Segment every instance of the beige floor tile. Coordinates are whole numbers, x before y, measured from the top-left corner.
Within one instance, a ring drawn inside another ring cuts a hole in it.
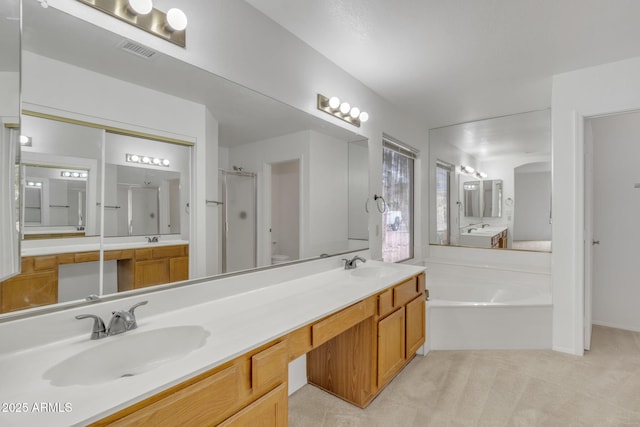
[[[423,357],[417,356],[366,409],[362,410],[312,386],[307,385],[289,398],[289,420],[292,427],[320,426],[325,427],[345,426],[388,427],[460,427],[465,426],[508,427],[517,426],[640,427],[640,333],[594,326],[591,351],[580,357],[549,351],[528,350],[508,351],[434,351]]]

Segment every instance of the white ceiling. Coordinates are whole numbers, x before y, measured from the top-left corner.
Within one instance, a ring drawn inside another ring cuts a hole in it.
[[[485,118],[547,108],[551,105],[551,75],[640,55],[640,1],[635,0],[294,0],[245,0],[392,103],[402,108],[415,111],[415,115],[424,119],[430,128]]]

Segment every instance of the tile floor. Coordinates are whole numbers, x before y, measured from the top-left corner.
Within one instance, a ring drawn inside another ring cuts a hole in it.
[[[416,426],[563,426],[640,426],[640,333],[594,326],[591,350],[581,357],[543,350],[477,351],[432,351],[425,357],[417,356],[367,408],[362,410],[307,384],[289,398],[289,423],[290,427],[323,426],[409,427]]]

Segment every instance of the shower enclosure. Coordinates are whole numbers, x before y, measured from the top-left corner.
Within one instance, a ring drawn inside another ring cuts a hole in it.
[[[255,173],[237,170],[229,171],[221,170],[219,174],[220,192],[222,204],[222,273],[244,270],[257,267],[257,177]]]

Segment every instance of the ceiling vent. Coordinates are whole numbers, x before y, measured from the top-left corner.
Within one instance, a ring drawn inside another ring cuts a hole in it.
[[[123,50],[131,54],[147,59],[151,59],[157,55],[157,52],[149,48],[139,44],[133,42],[128,40],[125,40],[118,46]]]

